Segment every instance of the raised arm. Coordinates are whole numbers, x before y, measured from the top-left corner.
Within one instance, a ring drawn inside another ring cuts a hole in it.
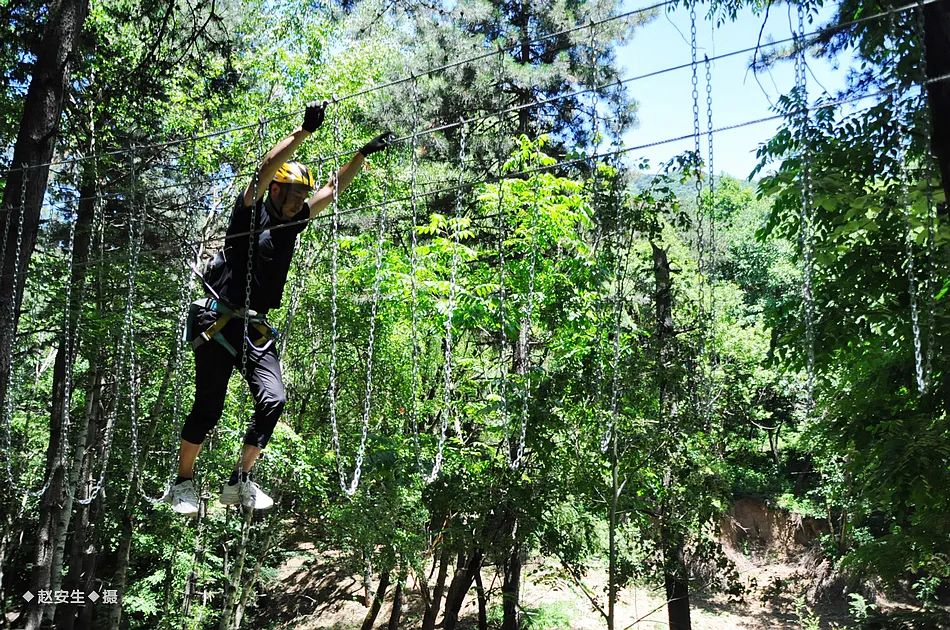
[[[264,196],[279,167],[284,163],[290,160],[304,140],[321,125],[324,119],[327,101],[309,103],[306,107],[303,124],[278,142],[265,154],[255,174],[252,178],[244,192],[243,199],[245,206],[251,206]]]
[[[338,171],[335,182],[332,174],[326,185],[314,193],[306,202],[310,210],[310,218],[318,215],[332,203],[334,192],[334,182],[338,187],[337,195],[341,194],[349,185],[361,169],[366,157],[389,147],[394,139],[394,134],[386,131],[375,138],[358,151],[344,167]]]

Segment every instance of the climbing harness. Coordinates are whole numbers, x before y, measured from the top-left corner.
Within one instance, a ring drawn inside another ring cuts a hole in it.
[[[266,320],[265,316],[255,311],[236,307],[217,297],[209,297],[196,300],[190,304],[188,320],[184,336],[195,350],[207,342],[214,341],[226,349],[233,357],[237,357],[238,351],[227,340],[221,331],[233,319],[243,320],[245,335],[244,339],[245,347],[253,347],[256,351],[265,352],[281,337],[280,332]],[[218,318],[203,331],[195,335],[193,327],[198,316],[205,310],[219,314]],[[259,333],[262,342],[256,343],[248,337],[251,327]]]

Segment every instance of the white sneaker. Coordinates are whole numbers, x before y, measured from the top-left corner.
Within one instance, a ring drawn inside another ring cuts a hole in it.
[[[235,505],[240,504],[250,509],[263,510],[271,508],[274,502],[271,497],[264,493],[256,483],[249,479],[232,485],[225,483],[222,488],[219,498],[220,503],[224,505]]]
[[[193,480],[185,480],[178,484],[171,484],[163,496],[161,500],[171,505],[173,511],[180,514],[189,515],[196,514],[199,510],[199,502],[194,487]]]

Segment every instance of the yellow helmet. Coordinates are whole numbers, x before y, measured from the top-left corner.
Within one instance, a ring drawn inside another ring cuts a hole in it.
[[[305,186],[309,189],[313,189],[315,185],[315,181],[313,176],[308,167],[299,162],[291,161],[283,164],[279,167],[274,177],[273,181],[284,184],[292,184]]]

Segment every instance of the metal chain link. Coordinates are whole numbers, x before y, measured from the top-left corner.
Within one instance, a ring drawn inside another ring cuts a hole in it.
[[[367,443],[369,425],[371,417],[371,407],[373,391],[374,357],[378,310],[383,274],[382,268],[386,221],[385,206],[381,206],[377,219],[378,225],[375,252],[375,270],[370,319],[367,343],[367,365],[364,401],[362,415],[361,437],[355,460],[353,476],[346,494],[352,497],[356,492],[360,481]]]
[[[420,352],[418,335],[419,319],[417,274],[419,266],[418,259],[418,237],[416,229],[418,224],[417,183],[418,157],[417,134],[419,114],[419,93],[418,82],[414,76],[412,83],[412,135],[410,147],[410,192],[411,222],[410,273],[411,362],[410,405],[409,412],[413,443],[417,469],[421,474],[421,447],[419,433],[419,413],[418,396],[421,385],[419,359]]]
[[[610,411],[608,427],[601,439],[600,449],[602,453],[606,454],[615,435],[619,418],[620,370],[621,347],[623,290],[630,253],[633,229],[630,229],[626,240],[618,233],[617,242],[618,250],[616,255],[615,270],[615,290],[612,302],[612,329],[613,335],[611,365],[612,376],[611,381]],[[617,197],[616,183],[611,189],[612,205],[619,207]]]
[[[6,469],[7,478],[11,486],[18,487],[14,478],[12,466],[12,460],[13,448],[12,444],[14,397],[13,377],[14,373],[14,349],[15,335],[12,334],[16,323],[16,299],[19,289],[20,266],[19,262],[23,247],[23,228],[26,211],[26,191],[28,183],[28,167],[24,162],[22,169],[20,204],[20,210],[18,220],[11,293],[11,299],[4,314],[6,322],[6,329],[11,336],[9,346],[9,354],[5,359],[8,364],[4,416],[5,431]],[[38,496],[44,494],[54,475],[50,474],[40,489],[36,491],[20,488],[31,496]],[[4,255],[0,260],[5,260],[6,248],[6,243],[8,239],[9,215],[5,219],[5,227],[3,243]]]
[[[460,422],[456,414],[453,414],[453,387],[452,372],[453,350],[453,321],[455,305],[459,256],[458,250],[460,241],[459,232],[461,222],[464,168],[465,161],[467,125],[462,124],[460,128],[460,140],[459,167],[454,222],[450,227],[453,231],[453,244],[448,302],[445,323],[445,335],[443,377],[443,409],[436,455],[432,471],[425,479],[426,483],[431,483],[438,476],[444,462],[444,450],[449,422],[453,421],[455,430],[459,440],[463,438]]]
[[[505,268],[505,236],[506,220],[504,208],[504,181],[500,180],[497,184],[498,188],[497,203],[497,227],[498,271],[499,293],[497,315],[499,323],[499,358],[500,422],[504,432],[504,443],[506,452],[510,452],[509,442],[510,438],[508,399],[508,356],[511,348],[508,342],[506,314],[506,300],[507,294]]]
[[[251,345],[248,340],[249,328],[249,315],[252,289],[254,258],[257,251],[256,242],[259,237],[260,207],[258,196],[260,185],[260,167],[255,170],[254,183],[254,190],[249,229],[245,278],[246,285],[242,315],[243,332],[241,343],[241,375],[246,381],[247,375],[247,360]],[[264,148],[265,124],[262,118],[258,125],[257,132],[259,155],[264,155]]]
[[[695,201],[697,264],[697,271],[701,280],[704,274],[704,246],[703,187],[702,175],[700,110],[699,95],[697,21],[696,2],[692,2],[690,6],[691,87],[693,122],[693,132],[695,164],[696,169],[694,186],[695,192]],[[700,320],[704,318],[705,312],[702,296],[702,282],[700,282],[700,298],[699,302]]]
[[[63,379],[62,410],[62,418],[63,424],[61,441],[62,447],[59,454],[60,465],[65,467],[69,457],[69,437],[72,421],[71,414],[72,392],[72,377],[75,343],[75,334],[72,330],[71,322],[72,316],[72,297],[73,291],[72,274],[75,264],[75,249],[76,221],[70,221],[66,255],[70,263],[64,280],[63,333],[64,373]],[[65,212],[60,213],[64,220],[69,220]],[[80,314],[81,312],[81,298],[80,301]]]
[[[140,230],[136,229],[136,220],[140,218],[140,213],[134,212],[130,213],[128,225],[129,255],[126,278],[127,282],[124,340],[127,345],[129,410],[133,453],[133,463],[132,478],[138,488],[140,483],[138,432],[138,389],[137,384],[139,369],[136,363],[136,353],[134,329],[134,298],[136,287],[136,277],[138,262]],[[134,158],[130,162],[131,185],[130,200],[130,205],[134,207],[136,202],[136,176]]]
[[[707,123],[707,170],[708,188],[706,214],[707,228],[705,233],[707,241],[705,249],[708,254],[702,279],[706,290],[706,327],[703,342],[703,364],[702,369],[705,376],[705,413],[707,424],[712,422],[716,397],[713,392],[716,356],[709,346],[707,336],[715,336],[716,315],[715,292],[715,280],[717,263],[715,183],[713,96],[712,64],[708,55],[704,55],[705,66]]]
[[[801,168],[801,181],[800,246],[802,251],[804,266],[804,274],[802,292],[806,333],[806,364],[807,376],[806,387],[808,414],[814,405],[815,369],[815,311],[813,291],[813,251],[814,225],[811,174],[811,163],[809,131],[810,122],[805,57],[805,5],[800,2],[797,7],[798,28],[795,34],[796,45],[795,66],[795,73],[801,119],[799,133]]]
[[[514,453],[509,462],[509,467],[513,470],[520,468],[524,458],[529,410],[529,403],[531,391],[530,384],[530,344],[531,328],[534,306],[534,297],[537,263],[537,251],[539,244],[538,232],[540,228],[537,224],[538,212],[538,200],[540,196],[540,174],[534,174],[533,179],[534,210],[531,214],[531,245],[530,252],[526,310],[519,319],[519,351],[523,352],[524,367],[523,380],[522,402],[519,437]]]
[[[922,154],[922,160],[925,166],[927,215],[927,254],[929,278],[927,290],[927,336],[923,370],[924,390],[920,393],[925,393],[931,376],[934,339],[935,296],[938,289],[939,275],[934,255],[936,250],[935,239],[939,218],[933,196],[933,158],[931,152],[933,111],[930,106],[926,86],[928,82],[927,46],[923,11],[924,1],[919,0],[915,12],[915,24],[920,53],[920,107],[925,112]]]
[[[338,183],[339,165],[334,165],[331,232],[331,328],[328,397],[329,395],[329,410],[332,432],[332,443],[336,458],[336,462],[339,484],[342,492],[346,493],[348,488],[344,476],[337,413],[336,385],[338,318],[338,259],[339,251],[338,234],[339,230]],[[335,115],[333,131],[334,143],[339,144],[340,140],[339,117]]]
[[[909,197],[909,184],[907,175],[902,173],[900,203],[903,208],[905,247],[905,261],[908,284],[908,292],[910,305],[915,364],[915,374],[918,392],[924,395],[927,387],[922,346],[922,338],[919,320],[918,299],[917,293],[918,287],[914,256],[914,243],[913,228],[911,218],[911,201]]]
[[[496,242],[498,254],[498,278],[499,288],[497,314],[499,325],[499,382],[500,404],[500,424],[504,434],[503,444],[506,453],[510,453],[510,441],[511,433],[508,395],[509,383],[509,364],[510,346],[507,333],[506,310],[507,293],[505,267],[506,263],[505,250],[506,219],[504,205],[504,175],[506,161],[502,136],[498,136],[496,148],[499,165],[498,185],[497,193]],[[496,92],[499,108],[503,105],[501,85],[504,67],[504,50],[499,48],[496,67],[497,83]]]
[[[93,201],[93,216],[90,228],[90,249],[94,246],[97,234],[101,236],[100,231],[104,229],[103,207],[99,182],[99,160],[95,156],[92,161],[92,179],[93,191],[96,197]],[[99,477],[93,487],[87,489],[85,498],[75,499],[79,505],[89,505],[98,495],[104,485],[106,466],[102,466]],[[94,156],[96,143],[94,119],[91,112],[90,117],[92,133],[90,149]],[[111,427],[114,427],[114,423],[107,423],[104,433],[106,443],[111,445],[112,435]],[[102,453],[107,453],[109,449],[105,446]],[[110,416],[114,419],[114,413]]]
[[[600,180],[599,175],[599,162],[594,161],[591,177],[592,196],[592,206],[595,219],[595,226],[594,243],[600,243],[603,232],[602,218],[598,210]],[[606,333],[606,327],[598,327],[597,338],[597,358],[595,367],[596,397],[597,403],[602,404],[604,397],[604,384],[603,337]],[[597,154],[600,122],[597,107],[598,100],[596,90],[590,91],[591,123],[593,141],[592,148],[593,153]],[[591,54],[591,66],[594,67],[595,45],[594,29],[592,22],[590,33],[589,47]]]

